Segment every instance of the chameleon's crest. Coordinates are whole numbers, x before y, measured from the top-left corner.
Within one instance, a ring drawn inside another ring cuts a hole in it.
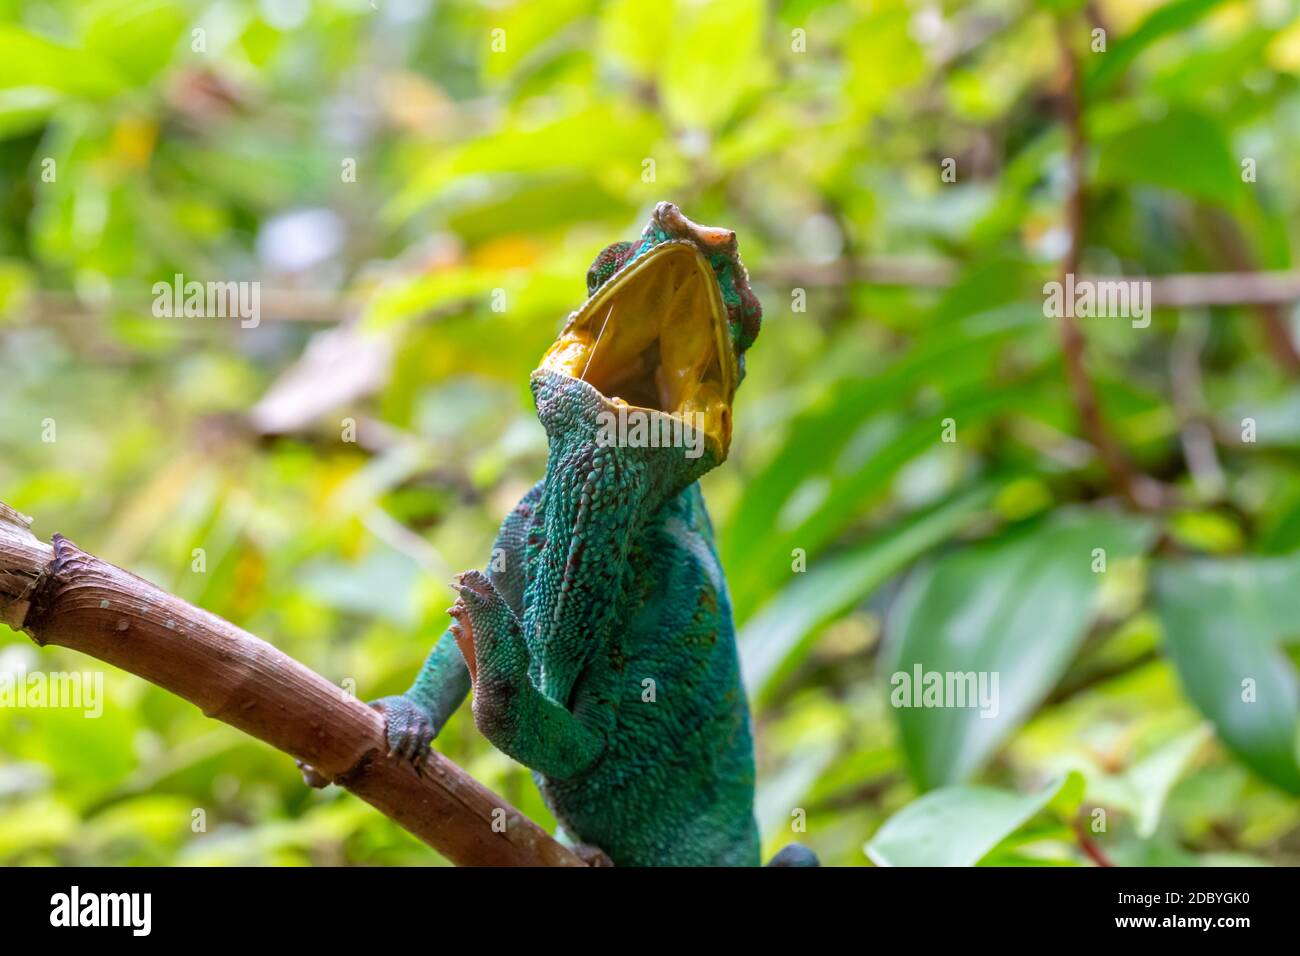
[[[706,438],[721,461],[727,454],[731,432],[731,402],[743,372],[743,353],[757,337],[762,309],[749,287],[747,273],[739,258],[734,231],[694,224],[672,203],[660,202],[639,241],[614,243],[599,254],[587,275],[589,298],[570,318],[538,367],[590,383],[612,404],[624,404],[683,418],[693,424],[701,414]]]

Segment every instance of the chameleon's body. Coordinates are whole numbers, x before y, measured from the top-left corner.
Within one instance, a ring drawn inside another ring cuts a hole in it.
[[[532,391],[550,445],[546,475],[504,520],[487,573],[467,572],[459,578],[452,622],[408,693],[376,702],[387,714],[390,745],[402,756],[417,756],[473,688],[475,723],[494,745],[528,767],[570,841],[601,849],[617,865],[758,864],[759,842],[753,814],[754,760],[749,711],[741,682],[729,598],[697,479],[725,458],[730,436],[730,401],[761,318],[731,232],[695,226],[672,205],[661,202],[639,243],[617,243],[600,254],[588,275],[589,300],[574,314],[532,378]],[[675,415],[702,423],[705,439],[693,449],[603,439],[609,412],[622,406],[656,416]],[[620,394],[642,400],[629,407]]]

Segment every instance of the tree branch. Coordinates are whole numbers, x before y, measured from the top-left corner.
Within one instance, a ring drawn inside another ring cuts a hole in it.
[[[1158,508],[1164,497],[1159,486],[1146,476],[1135,471],[1124,452],[1109,430],[1102,415],[1095,386],[1086,368],[1084,336],[1070,308],[1062,311],[1060,326],[1064,362],[1073,402],[1085,433],[1098,452],[1110,480],[1129,501],[1141,508]],[[1084,246],[1086,195],[1084,163],[1087,148],[1083,128],[1080,72],[1071,46],[1069,28],[1065,21],[1058,21],[1058,43],[1061,55],[1062,89],[1060,100],[1061,119],[1067,135],[1069,183],[1066,213],[1069,243],[1061,269],[1063,278],[1079,274]]]
[[[1076,276],[1077,281],[1098,285],[1117,282],[1150,283],[1151,307],[1174,309],[1180,308],[1285,305],[1300,301],[1300,270],[1178,273],[1158,276],[1090,274]],[[774,284],[795,286],[838,287],[857,281],[867,285],[941,289],[950,287],[959,273],[961,263],[954,260],[930,257],[870,256],[855,264],[843,258],[824,263],[779,258],[754,269],[752,274]],[[1030,285],[1023,291],[1026,297],[1042,293],[1037,285]],[[856,265],[857,276],[851,275],[850,265]]]
[[[1218,209],[1205,208],[1199,211],[1209,227],[1205,232],[1211,244],[1218,247],[1234,269],[1250,274],[1256,269],[1255,257],[1248,238],[1242,232],[1234,217]],[[1261,301],[1253,304],[1262,323],[1268,344],[1276,362],[1290,377],[1300,375],[1300,353],[1291,335],[1287,313],[1279,301]]]
[[[343,786],[459,865],[584,865],[581,861],[518,811],[432,749],[415,769],[409,762],[387,758],[383,715],[260,639],[80,549],[57,533],[50,547],[29,531],[30,521],[0,502],[0,622],[28,634],[40,645],[52,644],[77,650],[142,677],[195,704],[208,716],[229,724],[297,758],[323,780]]]

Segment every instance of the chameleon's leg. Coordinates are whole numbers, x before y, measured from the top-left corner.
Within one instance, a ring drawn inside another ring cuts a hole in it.
[[[474,570],[462,574],[454,586],[460,595],[450,612],[456,620],[452,627],[473,681],[476,726],[497,748],[544,776],[562,779],[574,776],[593,765],[603,749],[602,737],[562,706],[539,692],[528,675],[529,657],[518,618],[487,577]]]
[[[436,643],[412,686],[404,694],[385,697],[371,702],[371,706],[382,711],[386,718],[389,755],[414,761],[420,757],[467,695],[470,687],[470,678],[452,631],[448,629]]]
[[[457,645],[451,628],[444,632],[431,651],[412,686],[405,693],[372,701],[371,705],[385,714],[390,755],[415,761],[427,748],[469,693],[471,683],[465,660]],[[534,517],[534,508],[544,488],[539,481],[520,501],[501,524],[487,574],[513,604],[522,604],[525,539]]]

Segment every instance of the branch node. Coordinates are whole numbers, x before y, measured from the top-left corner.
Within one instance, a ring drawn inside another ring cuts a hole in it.
[[[366,751],[354,765],[335,776],[331,782],[339,786],[346,788],[365,775],[370,765],[380,753],[378,749],[371,749]],[[321,777],[313,768],[304,768],[304,778],[309,769],[316,777]]]
[[[14,603],[27,602],[27,610],[17,626],[39,646],[45,646],[46,642],[41,636],[46,618],[53,603],[58,584],[56,558],[44,566]]]

